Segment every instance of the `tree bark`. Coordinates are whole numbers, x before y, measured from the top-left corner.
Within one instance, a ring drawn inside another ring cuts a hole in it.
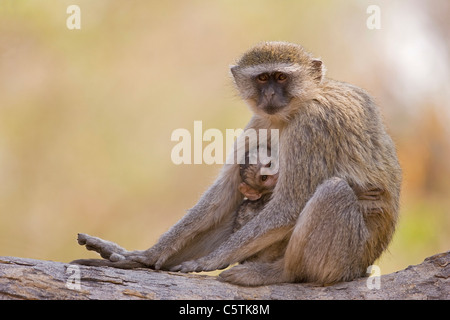
[[[196,274],[185,274],[144,269],[125,270],[106,267],[94,267],[71,265],[66,263],[11,257],[0,257],[0,299],[189,299],[280,299],[284,300],[301,299],[450,299],[450,250],[425,259],[422,263],[391,274],[376,277],[362,278],[325,287],[321,287],[310,284],[291,283],[254,287],[243,287],[221,282],[215,277]]]

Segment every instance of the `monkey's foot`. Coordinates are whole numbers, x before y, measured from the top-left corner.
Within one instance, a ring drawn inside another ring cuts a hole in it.
[[[78,236],[78,243],[85,246],[87,250],[94,251],[98,253],[104,258],[114,262],[124,260],[126,255],[127,251],[113,242],[108,241],[95,237],[85,234],[80,233]]]
[[[194,272],[211,271],[216,269],[205,268],[207,267],[199,263],[195,260],[191,260],[193,261],[186,261],[178,265],[171,268],[170,267],[170,271],[177,272],[187,273],[192,272]]]
[[[178,265],[171,268],[170,267],[170,271],[186,273],[191,272],[213,271],[215,270],[222,269],[226,268],[229,264],[215,264],[212,260],[204,259],[207,257],[203,257],[196,260],[186,261]]]
[[[220,280],[234,284],[245,286],[259,286],[263,285],[283,282],[282,277],[282,270],[274,270],[275,264],[273,263],[253,263],[249,262],[249,263],[240,264],[219,274],[219,278]]]
[[[373,188],[375,189],[368,190],[362,193],[358,196],[358,200],[363,200],[376,201],[381,199],[381,196],[384,192],[385,191],[379,188]]]

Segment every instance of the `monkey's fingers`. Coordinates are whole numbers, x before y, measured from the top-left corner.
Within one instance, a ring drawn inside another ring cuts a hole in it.
[[[169,271],[174,272],[180,272],[182,268],[182,267],[181,263],[180,265],[175,266],[169,269]]]
[[[376,201],[381,199],[381,196],[384,192],[385,191],[379,188],[374,188],[376,189],[369,190],[364,192],[358,196],[359,201],[360,200],[363,200]]]
[[[213,271],[218,269],[222,269],[226,268],[229,264],[224,264],[222,263],[218,265],[214,263],[212,263],[206,259],[202,258],[201,258],[197,260],[186,261],[178,265],[171,268],[170,271],[176,272],[180,272],[185,273],[192,272]]]
[[[186,261],[174,267],[170,268],[170,271],[177,272],[187,273],[191,272],[212,271],[210,270],[205,270],[197,261],[191,260],[193,261]]]
[[[127,251],[113,242],[108,241],[95,237],[85,234],[79,233],[77,239],[79,244],[85,246],[87,250],[95,251],[100,254],[103,258],[107,259],[111,259],[111,261],[119,261],[125,259],[124,255]]]
[[[156,269],[154,270],[159,270],[161,267],[162,263],[166,261],[167,260],[165,260],[159,264],[156,264],[159,262],[158,257],[156,250],[155,251],[153,247],[152,248],[142,251],[132,251],[125,255],[125,258],[130,261],[134,261],[142,264],[149,268]]]
[[[78,232],[77,239],[78,243],[81,245],[85,245],[87,241],[87,239],[89,236],[90,235],[79,233]]]
[[[155,259],[154,268],[157,270],[161,269],[166,261],[175,254],[176,254],[177,251],[171,247],[167,248],[167,247],[158,254],[155,252],[153,253],[153,257],[158,257]]]
[[[128,255],[126,258],[127,260],[134,261],[138,263],[140,263],[148,267],[153,267],[154,263],[151,263],[151,261],[149,261],[148,257],[147,257],[144,255]]]

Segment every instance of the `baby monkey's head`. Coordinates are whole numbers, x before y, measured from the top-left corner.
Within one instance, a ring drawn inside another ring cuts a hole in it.
[[[238,187],[240,192],[246,197],[250,200],[254,201],[260,199],[264,194],[272,193],[276,185],[278,178],[278,172],[274,174],[270,175],[266,174],[261,174],[261,168],[268,168],[272,165],[270,162],[264,165],[259,160],[257,164],[250,164],[247,158],[245,163],[240,165],[240,174],[242,181]]]

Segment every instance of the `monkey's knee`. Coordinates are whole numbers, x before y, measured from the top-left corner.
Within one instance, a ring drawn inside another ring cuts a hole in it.
[[[334,177],[325,181],[320,185],[317,188],[313,195],[304,208],[300,216],[306,215],[310,212],[316,212],[314,215],[322,220],[328,216],[347,211],[350,209],[356,208],[357,197],[347,181],[341,178]]]

